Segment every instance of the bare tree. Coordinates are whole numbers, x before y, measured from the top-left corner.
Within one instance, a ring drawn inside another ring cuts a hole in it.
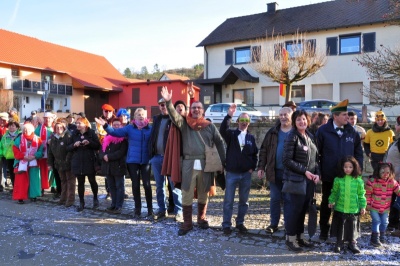
[[[383,107],[385,107],[399,104],[400,102],[400,47],[392,48],[381,45],[381,47],[374,53],[364,53],[354,58],[354,61],[366,69],[368,75],[371,81],[370,86],[365,86],[360,93],[369,98],[371,103]]]
[[[267,76],[275,82],[286,85],[286,102],[291,100],[292,84],[311,76],[318,72],[327,62],[326,51],[319,46],[317,46],[315,40],[307,40],[305,34],[297,32],[297,33],[293,35],[291,40],[286,40],[282,35],[274,36],[256,42],[262,44],[260,49],[253,50],[252,67],[258,72]]]

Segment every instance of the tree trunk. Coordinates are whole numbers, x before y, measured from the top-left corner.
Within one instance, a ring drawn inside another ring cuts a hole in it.
[[[292,84],[286,84],[286,94],[285,103],[286,103],[291,100],[291,94],[292,88]]]

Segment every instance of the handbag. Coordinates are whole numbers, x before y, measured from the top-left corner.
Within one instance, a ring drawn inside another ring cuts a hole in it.
[[[205,166],[203,171],[206,172],[215,172],[220,171],[223,169],[221,160],[217,149],[215,144],[213,143],[211,147],[206,144],[203,139],[200,133],[198,133],[201,139],[205,146]]]
[[[299,195],[306,195],[306,186],[307,186],[305,178],[302,178],[304,179],[298,181],[296,180],[291,179],[285,180],[284,181],[282,189],[282,192],[287,193]]]

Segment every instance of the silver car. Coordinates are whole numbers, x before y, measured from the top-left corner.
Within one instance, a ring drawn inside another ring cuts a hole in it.
[[[227,115],[228,110],[232,103],[216,103],[218,104],[213,104],[208,107],[205,113],[205,117],[211,120],[211,122],[216,123],[221,123],[226,115]],[[260,111],[259,111],[253,107],[244,105],[242,104],[236,104],[237,108],[233,118],[231,119],[235,122],[241,113],[245,112],[245,113],[249,114],[252,123],[265,121],[269,115]]]

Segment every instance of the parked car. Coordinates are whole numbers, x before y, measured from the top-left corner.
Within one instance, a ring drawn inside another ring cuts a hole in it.
[[[320,112],[330,114],[330,108],[333,106],[337,105],[339,103],[330,100],[322,99],[314,99],[312,100],[305,101],[298,103],[297,104],[297,109],[302,109],[306,111],[311,115],[312,112]],[[347,111],[352,111],[356,113],[359,120],[360,122],[362,118],[362,110],[354,107],[348,106]],[[367,117],[368,121],[369,122],[373,121],[371,115],[368,111],[367,113]]]
[[[216,123],[221,123],[226,115],[229,108],[232,103],[216,103],[218,104],[213,104],[208,107],[205,113],[205,117],[211,120],[211,122]],[[253,107],[241,104],[236,104],[237,108],[233,118],[231,119],[236,122],[237,119],[241,113],[245,112],[250,115],[251,121],[251,123],[260,122],[267,120],[268,114],[259,111]]]

